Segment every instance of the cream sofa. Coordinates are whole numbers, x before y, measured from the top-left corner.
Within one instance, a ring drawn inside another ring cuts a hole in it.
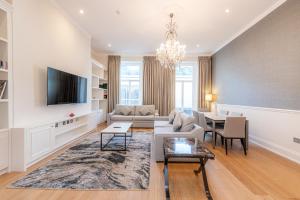
[[[116,105],[116,106],[113,112],[109,113],[107,119],[108,124],[111,124],[115,122],[133,122],[133,127],[149,128],[153,128],[154,126],[155,117],[159,116],[155,114],[155,106],[153,105],[139,105],[135,106],[121,105]]]
[[[154,132],[154,143],[155,159],[158,163],[159,162],[164,160],[163,146],[163,142],[164,138],[173,137],[195,138],[197,138],[199,142],[200,141],[203,142],[203,138],[204,132],[203,128],[195,124],[193,129],[191,131],[187,132],[176,132],[173,130],[173,126],[166,121],[164,122],[166,123],[155,123]],[[197,160],[191,159],[173,159],[170,161],[185,162],[194,162]]]

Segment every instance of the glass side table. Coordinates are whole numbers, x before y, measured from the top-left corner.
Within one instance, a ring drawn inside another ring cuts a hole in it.
[[[204,144],[194,138],[165,138],[163,143],[164,147],[164,171],[165,187],[166,199],[169,200],[170,198],[169,186],[168,175],[168,160],[171,158],[194,158],[199,159],[200,167],[196,170],[194,170],[195,175],[198,175],[201,171],[204,185],[204,187],[207,199],[212,200],[214,200],[213,199],[210,193],[206,174],[205,167],[206,162],[210,159],[214,159],[215,155],[203,145]]]

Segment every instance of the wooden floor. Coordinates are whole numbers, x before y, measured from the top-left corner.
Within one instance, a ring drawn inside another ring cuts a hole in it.
[[[300,165],[287,160],[255,145],[250,144],[248,155],[244,156],[240,143],[237,141],[229,151],[228,157],[225,155],[224,150],[220,145],[213,150],[216,155],[216,159],[208,162],[206,168],[211,192],[215,200],[270,200],[274,199],[279,200],[300,200]],[[108,200],[115,200],[119,199],[132,200],[157,200],[164,199],[163,174],[162,175],[163,163],[157,163],[152,160],[150,186],[148,190],[142,191],[82,191],[60,190],[19,189],[6,189],[8,184],[25,175],[25,173],[11,173],[0,176],[0,200],[41,200],[48,199],[54,200],[58,199],[83,200],[95,199]],[[183,200],[202,199],[206,199],[203,190],[202,178],[194,175],[193,170],[199,166],[195,164],[170,164],[169,168],[171,199]],[[28,172],[33,170],[40,166],[44,165],[48,160],[63,152],[63,149],[55,154],[31,167]],[[146,131],[144,130],[135,130],[138,131]]]

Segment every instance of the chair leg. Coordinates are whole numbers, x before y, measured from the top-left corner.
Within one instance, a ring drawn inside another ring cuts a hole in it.
[[[225,146],[226,156],[227,154],[227,138],[223,138],[225,139]]]
[[[245,138],[242,138],[240,139],[243,147],[244,153],[246,156],[247,154],[246,147],[246,143]]]
[[[219,135],[215,133],[215,139],[214,143],[215,141],[215,145],[216,147],[217,135]]]
[[[204,143],[205,140],[206,132],[204,132],[203,141]]]
[[[224,144],[224,138],[225,137],[221,136],[221,141],[223,147]]]
[[[233,144],[233,139],[231,139],[231,149]]]

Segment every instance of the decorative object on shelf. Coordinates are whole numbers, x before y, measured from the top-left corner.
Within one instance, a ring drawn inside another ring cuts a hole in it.
[[[104,84],[100,84],[99,87],[99,88],[106,89],[107,89],[107,83],[102,83]]]
[[[0,99],[3,99],[5,90],[6,90],[7,82],[6,80],[0,80]]]
[[[69,116],[70,117],[74,117],[76,115],[74,113],[70,113]]]
[[[160,64],[166,68],[173,69],[175,69],[177,65],[181,62],[185,55],[185,50],[186,46],[185,45],[181,45],[179,41],[177,39],[177,34],[176,30],[177,26],[175,22],[173,22],[173,19],[174,15],[172,12],[170,15],[170,23],[166,25],[167,29],[168,29],[166,33],[166,42],[161,44],[159,48],[156,51],[156,56],[160,63]]]

